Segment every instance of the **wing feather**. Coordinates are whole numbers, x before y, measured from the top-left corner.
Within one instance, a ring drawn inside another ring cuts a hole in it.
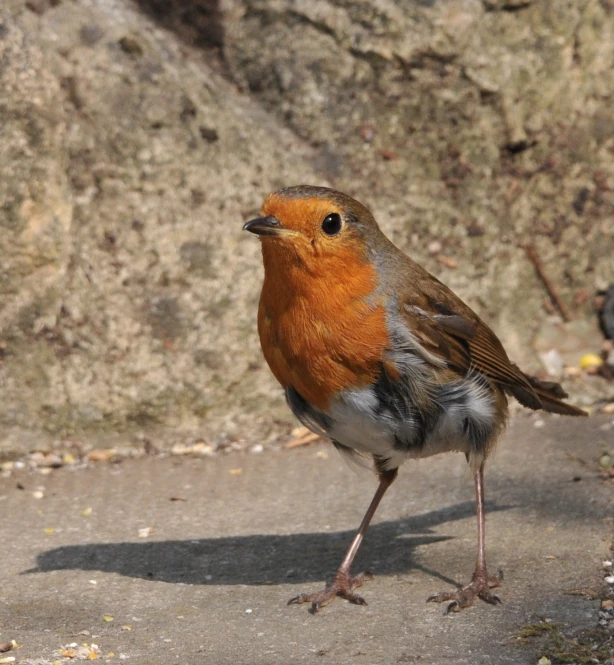
[[[454,310],[450,303],[443,303],[422,298],[419,304],[405,302],[402,311],[405,321],[417,338],[427,344],[429,351],[446,361],[450,367],[463,376],[467,375],[470,371],[477,371],[509,391],[524,405],[532,409],[540,409],[543,405],[530,382],[522,371],[510,361],[501,343],[493,332],[479,318],[475,313],[462,303],[461,313]]]

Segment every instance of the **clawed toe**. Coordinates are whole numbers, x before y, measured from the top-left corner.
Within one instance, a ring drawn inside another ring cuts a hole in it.
[[[501,599],[498,595],[490,593],[488,593],[481,595],[480,593],[479,597],[486,602],[493,605],[502,604],[502,600]]]
[[[432,595],[427,598],[426,602],[432,602],[439,603],[444,602],[448,600],[456,599],[458,592],[442,592]]]
[[[459,600],[455,600],[449,604],[446,608],[443,615],[447,615],[453,612],[459,612],[462,607],[462,606]]]
[[[310,597],[314,594],[300,594],[296,596],[295,596],[288,600],[287,605],[296,604],[301,604],[306,602],[310,602]]]

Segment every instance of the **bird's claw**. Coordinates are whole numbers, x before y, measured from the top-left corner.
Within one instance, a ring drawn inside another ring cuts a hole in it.
[[[323,590],[319,592],[311,593],[304,593],[293,597],[288,601],[287,605],[311,602],[310,614],[315,614],[322,608],[329,604],[336,597],[340,597],[353,604],[360,605],[367,605],[366,600],[361,596],[355,593],[354,590],[361,586],[365,580],[373,580],[373,575],[369,570],[354,577],[350,577],[346,574],[342,573],[337,573],[332,583]]]
[[[444,615],[458,612],[463,609],[472,605],[477,597],[492,605],[502,604],[501,598],[497,595],[490,592],[491,588],[500,586],[503,579],[503,573],[500,569],[496,577],[489,577],[485,574],[482,575],[474,574],[472,582],[455,592],[442,592],[429,596],[426,602],[434,602],[439,603],[451,601],[446,608]]]

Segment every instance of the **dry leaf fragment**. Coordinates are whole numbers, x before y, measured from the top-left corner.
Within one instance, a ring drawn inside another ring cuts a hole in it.
[[[72,659],[76,657],[77,655],[77,651],[73,648],[64,648],[60,649],[60,655],[65,658],[69,658]]]
[[[229,471],[231,475],[240,475],[243,471],[243,469],[241,468],[234,468]]]
[[[454,258],[443,255],[437,255],[437,261],[441,264],[451,269],[456,269],[458,266],[458,262]]]
[[[150,536],[153,530],[152,527],[143,527],[145,528],[140,528],[138,531],[138,537],[142,538],[146,538]]]
[[[10,656],[8,657],[0,658],[0,663],[4,664],[5,663],[12,663],[16,661],[16,658],[12,656]]]
[[[116,449],[93,449],[88,455],[88,459],[95,462],[102,461],[107,461],[111,459],[116,453]]]
[[[92,509],[90,506],[82,511],[82,515],[83,517],[87,517],[92,514]]]
[[[105,615],[104,614],[103,619],[106,622],[110,622],[114,621],[114,617],[110,615]]]
[[[284,447],[287,449],[290,449],[298,447],[309,444],[318,440],[320,437],[318,434],[309,432],[301,436],[293,439],[286,443]]]

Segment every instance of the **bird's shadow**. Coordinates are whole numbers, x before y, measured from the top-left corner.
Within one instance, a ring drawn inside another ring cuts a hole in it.
[[[58,547],[41,553],[37,558],[37,566],[23,573],[41,573],[58,570],[90,570],[118,573],[125,576],[174,583],[192,584],[259,585],[318,581],[335,571],[353,536],[352,531],[283,535],[253,535],[187,540],[143,542],[96,543]],[[357,557],[354,570],[363,570],[367,567],[377,574],[405,573],[412,568],[427,570],[417,562],[415,550],[419,546],[449,540],[449,536],[433,534],[433,527],[471,517],[475,509],[472,501],[419,515],[372,525]],[[455,582],[435,571],[427,571],[450,584]],[[512,506],[489,506],[490,511],[506,510]]]

